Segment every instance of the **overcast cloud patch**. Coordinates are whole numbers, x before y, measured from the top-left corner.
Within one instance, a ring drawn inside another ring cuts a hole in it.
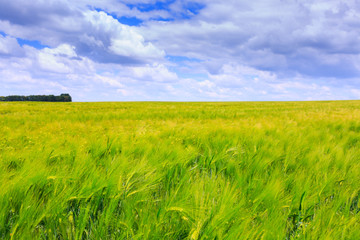
[[[278,0],[240,1],[194,0],[131,0],[117,1],[113,0],[95,1],[50,1],[0,0],[0,95],[19,94],[31,90],[29,94],[48,93],[58,94],[59,89],[73,92],[74,100],[253,100],[359,99],[360,80],[360,7],[356,1],[316,1],[286,2]]]

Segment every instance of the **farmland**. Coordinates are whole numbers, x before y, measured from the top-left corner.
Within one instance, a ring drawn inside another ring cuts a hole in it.
[[[360,101],[315,102],[166,103],[162,102],[96,103],[70,103],[4,102],[0,104],[0,239],[235,239],[360,239]]]

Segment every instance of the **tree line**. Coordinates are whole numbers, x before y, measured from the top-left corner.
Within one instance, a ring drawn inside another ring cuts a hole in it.
[[[48,95],[34,95],[26,96],[12,95],[4,97],[5,96],[0,96],[0,101],[33,101],[52,102],[72,102],[72,99],[70,95],[68,94],[61,94],[60,96]]]

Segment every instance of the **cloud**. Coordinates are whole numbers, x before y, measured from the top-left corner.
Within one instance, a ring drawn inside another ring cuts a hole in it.
[[[0,9],[0,20],[6,20],[14,24],[26,26],[32,26],[36,25],[39,26],[44,24],[49,18],[66,17],[66,16],[70,17],[73,13],[68,6],[60,1],[48,1],[32,0],[34,1],[19,0],[9,1],[5,0],[1,0],[0,3],[2,7]]]
[[[4,36],[0,35],[0,57],[9,57],[16,56],[20,57],[24,55],[24,52],[19,45],[16,39],[12,37],[8,36]]]
[[[314,3],[309,1],[299,2],[274,1],[264,1],[248,2],[230,1],[225,4],[218,1],[206,1],[207,5],[194,19],[184,22],[159,22],[153,21],[142,27],[143,33],[153,39],[157,40],[158,46],[162,46],[168,54],[193,56],[201,59],[216,58],[224,62],[233,60],[264,70],[269,70],[283,74],[294,75],[298,73],[314,77],[324,76],[353,77],[359,76],[360,72],[353,59],[359,52],[360,47],[358,39],[359,35],[358,28],[352,27],[355,16],[359,16],[358,7],[355,1],[349,1],[345,4],[341,1],[318,1]],[[177,29],[171,34],[167,34],[171,29]],[[330,58],[334,62],[329,62]]]
[[[97,62],[127,64],[140,64],[164,58],[165,52],[153,46],[151,42],[147,42],[143,36],[137,32],[135,28],[122,24],[111,16],[102,11],[91,10],[74,5],[67,5],[66,2],[48,1],[50,2],[36,1],[31,3],[20,1],[12,1],[10,4],[4,3],[3,12],[9,12],[5,14],[0,13],[0,30],[15,37],[33,40],[38,40],[45,45],[56,47],[62,44],[68,44],[75,47],[76,53],[80,56],[85,56]]]
[[[178,0],[174,1],[160,0],[126,0],[64,1],[16,0],[10,1],[0,0],[0,86],[0,95],[13,94],[58,93],[59,89],[71,92],[75,100],[263,100],[347,99],[359,98],[360,56],[359,26],[360,7],[355,0],[343,1],[288,1],[276,0],[242,1],[231,0],[224,2],[217,0]],[[130,19],[135,19],[138,24],[132,25]],[[124,20],[130,21],[128,26]]]

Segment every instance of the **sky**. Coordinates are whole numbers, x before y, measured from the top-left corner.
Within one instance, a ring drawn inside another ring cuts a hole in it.
[[[360,0],[301,0],[226,0],[87,0],[0,0],[0,96],[69,93],[75,101],[272,101],[305,100],[340,100],[360,98]]]

